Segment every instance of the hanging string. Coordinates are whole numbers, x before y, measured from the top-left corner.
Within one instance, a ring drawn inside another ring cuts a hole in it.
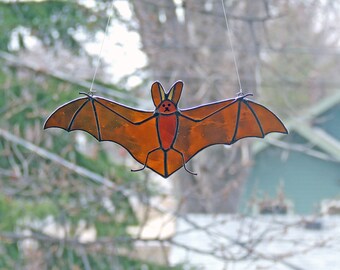
[[[99,68],[101,64],[102,57],[102,53],[105,41],[107,37],[108,31],[109,26],[113,15],[114,1],[115,0],[112,0],[112,3],[109,12],[110,12],[108,18],[106,25],[103,39],[101,45],[99,54],[97,58],[97,61],[94,74],[92,80],[89,92],[92,96],[95,91],[94,89],[93,91],[94,82]]]
[[[233,46],[233,45],[230,28],[229,25],[227,14],[225,6],[224,0],[221,0],[222,4],[223,11],[226,24],[227,29],[228,37],[229,42],[233,57],[234,64],[238,81],[240,92],[239,90],[239,94],[242,94],[242,87],[239,72],[238,66],[235,53]]]

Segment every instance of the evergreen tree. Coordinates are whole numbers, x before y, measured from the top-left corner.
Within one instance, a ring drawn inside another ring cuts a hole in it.
[[[80,145],[77,133],[68,134],[62,131],[43,132],[42,127],[46,117],[57,105],[75,98],[79,91],[88,91],[81,86],[89,84],[94,69],[92,58],[84,48],[84,43],[93,41],[96,34],[104,31],[112,1],[96,1],[94,7],[87,7],[75,1],[58,1],[24,2],[0,2],[0,180],[0,269],[139,269],[147,263],[129,257],[129,251],[134,241],[126,232],[126,228],[137,223],[136,217],[131,208],[129,198],[120,185],[129,186],[132,181],[138,190],[138,174],[133,174],[111,160],[112,152],[106,151],[102,145],[89,138],[87,146]],[[125,90],[111,84],[106,84],[96,81],[98,87],[114,98],[129,103],[124,98]],[[162,267],[149,264],[149,269],[162,269]],[[113,18],[119,20],[118,12]],[[92,136],[83,135],[86,139]],[[78,75],[73,77],[68,74]],[[141,193],[145,190],[141,187]]]

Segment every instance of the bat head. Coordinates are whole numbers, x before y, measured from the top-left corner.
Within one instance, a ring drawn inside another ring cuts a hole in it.
[[[165,101],[162,101],[160,105],[158,107],[158,109],[157,107],[159,113],[164,114],[171,114],[177,111],[177,107],[176,106],[172,101],[168,100],[163,100]]]
[[[158,82],[154,82],[151,88],[151,92],[153,101],[157,111],[162,114],[171,114],[177,111],[177,104],[180,98],[183,86],[183,82],[181,81],[177,81],[170,89],[166,94],[164,90],[164,89],[160,83]]]

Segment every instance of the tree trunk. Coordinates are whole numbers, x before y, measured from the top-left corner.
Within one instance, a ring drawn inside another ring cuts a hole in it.
[[[150,0],[146,1],[133,1],[133,7],[140,26],[140,32],[144,50],[148,56],[151,70],[155,80],[160,80],[167,88],[178,79],[185,81],[185,88],[180,104],[182,108],[207,102],[234,97],[239,90],[231,51],[227,37],[226,25],[220,1],[192,0],[183,1],[183,6],[179,7],[169,0]],[[193,176],[182,170],[171,178],[175,183],[175,192],[182,204],[181,212],[190,213],[227,213],[236,212],[243,184],[248,175],[249,161],[249,147],[247,141],[237,143],[231,147],[216,146],[210,147],[201,152],[188,163],[188,167],[197,172],[199,176]],[[236,52],[243,86],[252,91],[256,91],[256,84],[254,63],[257,63],[258,52],[257,44],[251,29],[254,25],[252,21],[238,20],[237,25],[241,35],[233,35]],[[240,8],[250,17],[255,17],[262,1],[244,1]],[[231,7],[227,7],[228,13],[232,13]]]

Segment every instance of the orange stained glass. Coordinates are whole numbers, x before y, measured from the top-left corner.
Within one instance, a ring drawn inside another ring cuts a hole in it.
[[[155,107],[155,111],[143,111],[103,98],[86,94],[82,97],[65,104],[55,110],[46,121],[44,129],[54,127],[61,128],[67,131],[79,130],[86,131],[100,141],[112,141],[124,147],[142,166],[138,171],[147,167],[166,178],[182,167],[191,173],[186,167],[186,163],[202,149],[215,144],[232,144],[240,139],[248,137],[257,137],[262,138],[267,134],[272,132],[289,133],[278,117],[265,107],[250,100],[243,96],[231,99],[211,103],[187,109],[179,109],[177,105],[182,92],[183,83],[179,80],[166,93],[159,82],[155,82],[151,88],[152,96]]]

